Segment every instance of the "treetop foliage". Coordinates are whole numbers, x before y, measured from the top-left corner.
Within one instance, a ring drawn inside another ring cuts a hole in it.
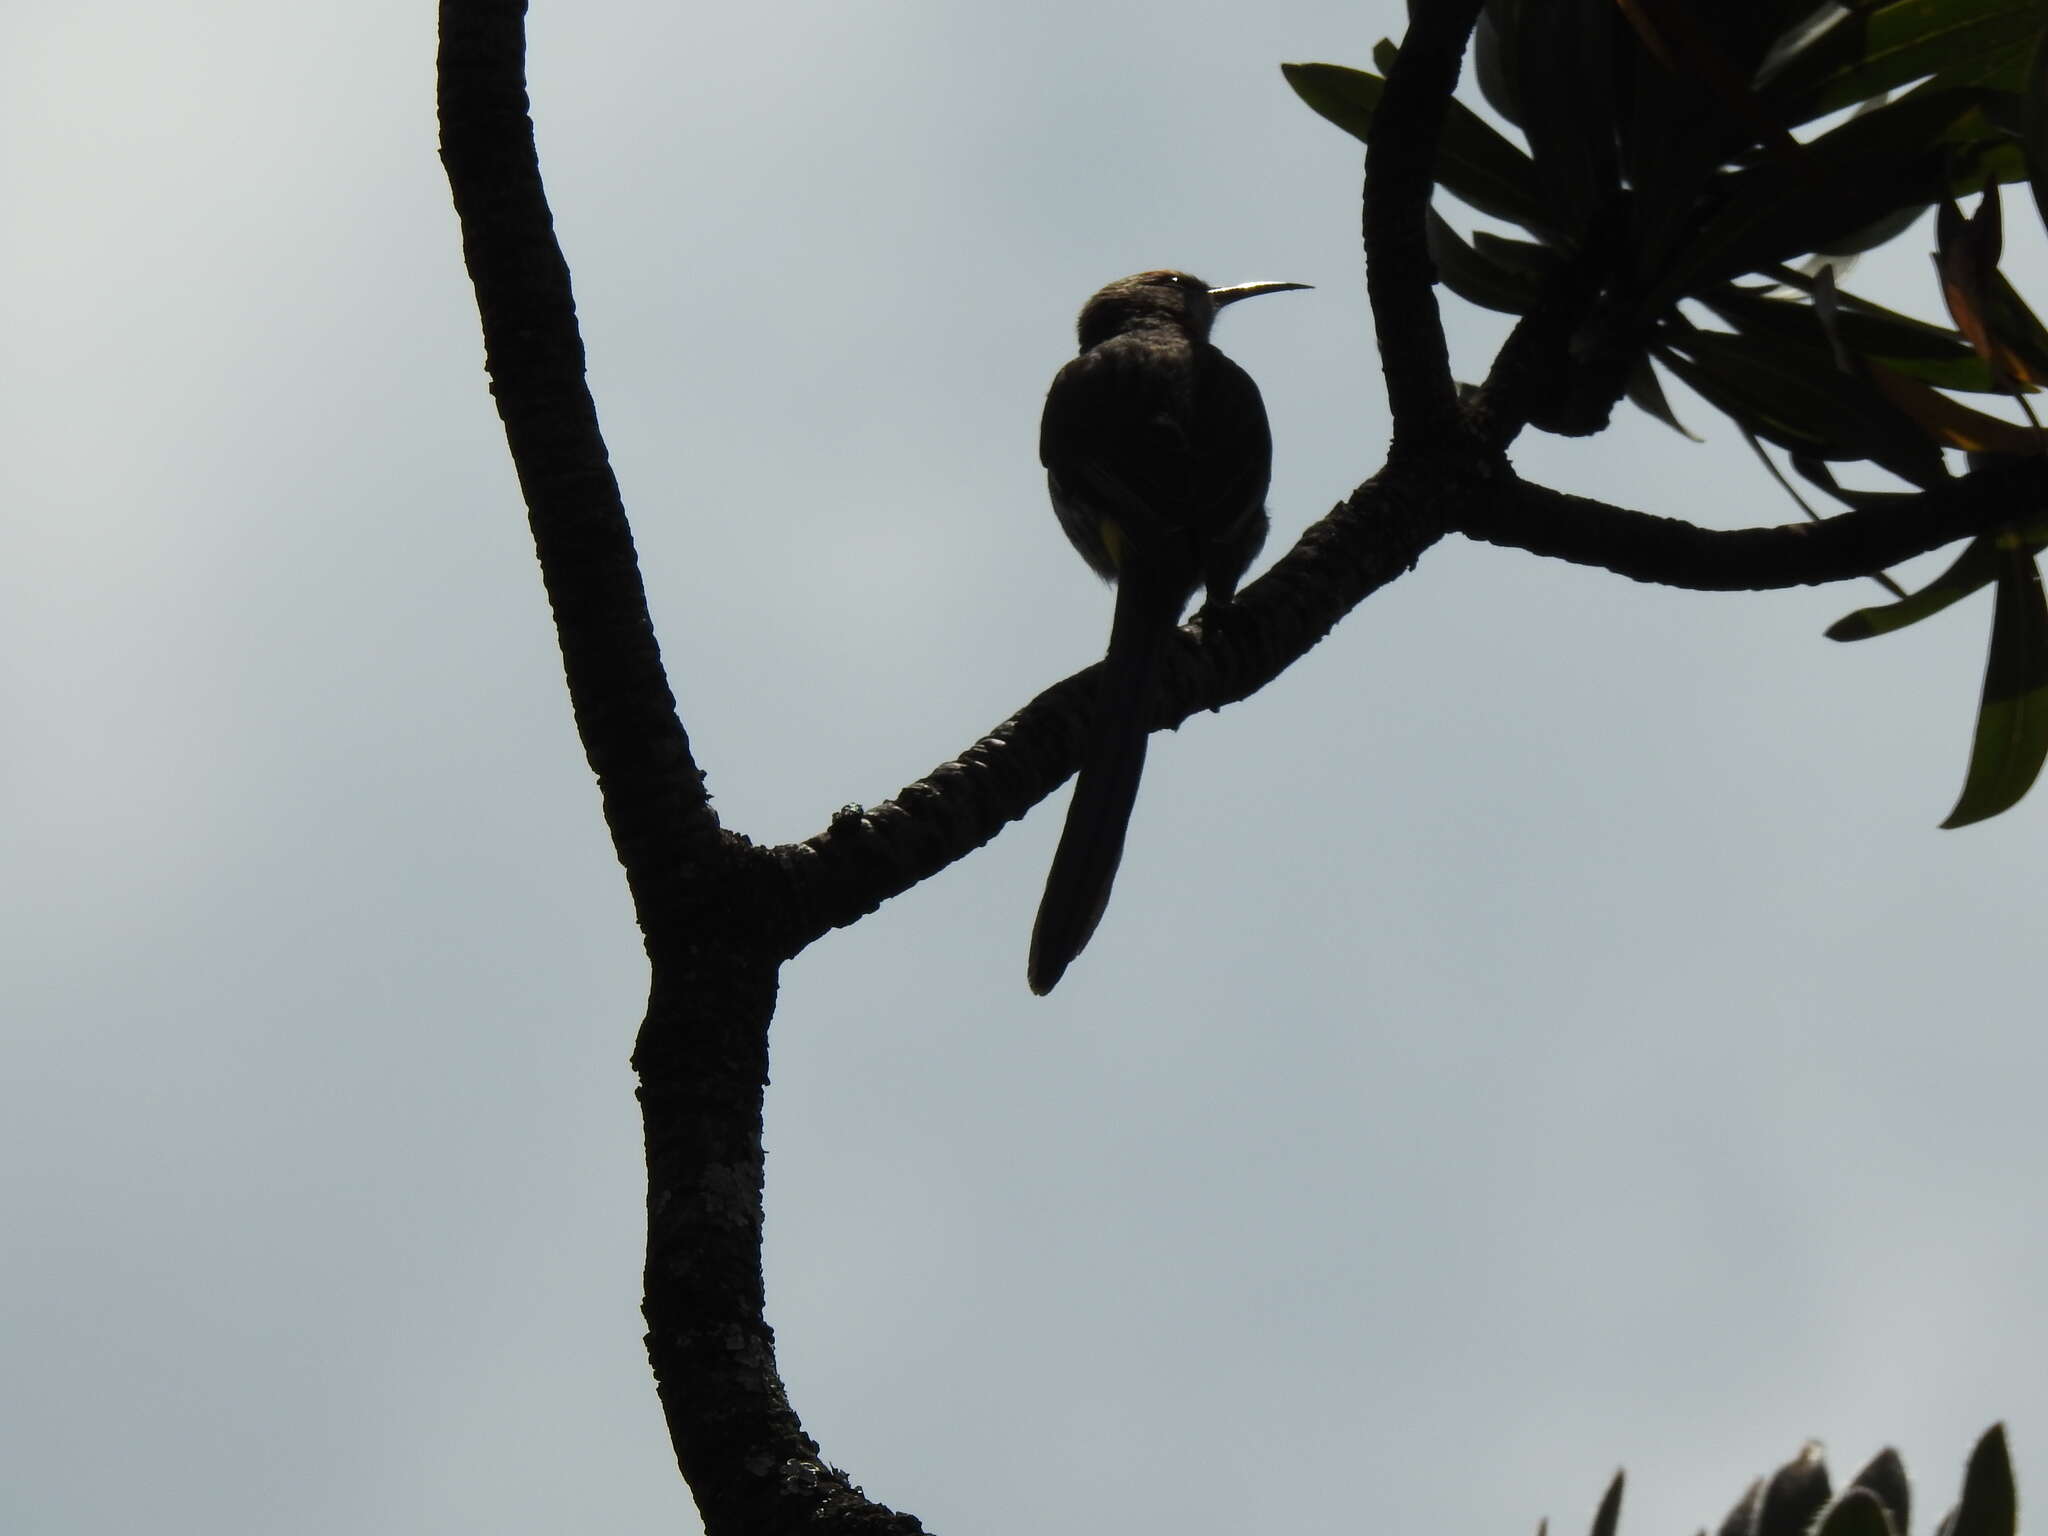
[[[1952,480],[1951,459],[2048,454],[2048,440],[2026,399],[2048,378],[2048,331],[2001,269],[2003,185],[2030,180],[2037,209],[2048,211],[2048,33],[2038,0],[1751,0],[1741,5],[1682,0],[1487,0],[1474,39],[1474,69],[1485,102],[1522,142],[1453,101],[1434,165],[1437,185],[1477,213],[1520,231],[1461,230],[1432,208],[1428,249],[1442,285],[1472,304],[1524,317],[1569,287],[1595,293],[1569,340],[1572,387],[1531,414],[1532,425],[1575,436],[1600,430],[1621,396],[1683,433],[1660,379],[1662,369],[1734,422],[1788,493],[1819,520],[1764,448],[1778,449],[1796,475],[1848,509],[1873,507],[1912,493],[1844,485],[1835,466],[1864,464],[1922,491]],[[2009,524],[1975,537],[1948,569],[1911,596],[1880,575],[1895,601],[1850,613],[1827,631],[1836,640],[1864,639],[1911,625],[1986,585],[1995,588],[1989,654],[1970,769],[1945,827],[1985,820],[2019,801],[2048,759],[2048,611],[2035,558],[2048,542],[2048,508],[2016,503]],[[1855,295],[1840,285],[1857,255],[1900,237],[1936,209],[1934,264],[1951,326],[1932,325]],[[1371,72],[1326,63],[1284,66],[1294,90],[1332,123],[1365,138],[1399,48],[1382,40]],[[1952,398],[1958,394],[2004,398],[2024,421]]]

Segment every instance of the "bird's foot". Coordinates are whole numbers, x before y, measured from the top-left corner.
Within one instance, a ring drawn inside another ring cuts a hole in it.
[[[1199,610],[1189,619],[1189,626],[1194,632],[1199,643],[1205,648],[1220,641],[1226,636],[1233,621],[1233,604],[1228,600],[1221,602],[1205,601]],[[1222,706],[1220,702],[1208,706],[1211,713],[1218,712]]]
[[[1221,638],[1226,633],[1234,618],[1234,600],[1227,599],[1222,601],[1206,600],[1188,621],[1198,638],[1206,644],[1212,640]]]

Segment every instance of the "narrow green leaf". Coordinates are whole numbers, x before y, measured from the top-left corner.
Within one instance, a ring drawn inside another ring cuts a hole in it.
[[[1319,63],[1282,63],[1283,76],[1298,96],[1314,111],[1362,142],[1368,137],[1371,121],[1384,90],[1384,77],[1342,66]]]
[[[1852,1481],[1851,1488],[1867,1490],[1875,1496],[1885,1508],[1894,1530],[1902,1536],[1909,1530],[1911,1503],[1910,1485],[1902,1461],[1894,1449],[1886,1448],[1871,1459]]]
[[[1744,431],[1742,435],[1754,454],[1776,482],[1810,520],[1817,522],[1823,519],[1806,501],[1769,456],[1760,440],[1754,434]]]
[[[1828,243],[1816,251],[1816,257],[1854,257],[1889,242],[1917,222],[1927,212],[1926,208],[1908,205],[1897,209]],[[1868,98],[1854,110],[1853,116],[1865,116],[1889,104],[1893,97],[1893,92],[1884,91]],[[1837,279],[1847,275],[1851,263],[1844,261],[1835,272]]]
[[[1865,1489],[1852,1487],[1828,1508],[1814,1527],[1813,1536],[1903,1536],[1894,1527],[1884,1506],[1875,1495]]]
[[[1723,178],[1712,216],[1683,241],[1653,290],[1649,306],[1655,311],[1708,283],[1758,270],[1843,241],[1902,208],[1925,206],[1946,195],[1952,183],[1989,163],[1994,130],[1982,110],[1982,93],[1971,91],[1917,92],[1846,122],[1802,148],[1803,173],[1795,175],[1773,160]]]
[[[1803,429],[1782,414],[1765,409],[1753,397],[1753,392],[1731,387],[1713,370],[1671,348],[1659,347],[1654,352],[1655,359],[1708,403],[1744,429],[1791,452],[1823,458],[1855,457],[1826,437]]]
[[[1816,275],[1816,282],[1812,295],[1812,309],[1823,333],[1832,358],[1840,372],[1851,373],[1855,372],[1855,356],[1844,342],[1842,333],[1840,292],[1836,284],[1836,267],[1832,262],[1822,266]]]
[[[1994,276],[1989,299],[1991,329],[2006,354],[2006,365],[2023,385],[2037,387],[2048,378],[2048,331],[2007,278],[2001,273]]]
[[[1974,1447],[1966,1472],[1961,1499],[1955,1512],[1954,1536],[2014,1536],[2016,1521],[2016,1494],[2003,1424],[1991,1427]],[[2032,583],[2037,599],[2040,591],[2037,572]]]
[[[1597,1510],[1591,1529],[1590,1536],[1615,1536],[1617,1527],[1624,1486],[1624,1474],[1618,1470],[1607,1489]]]
[[[1765,1486],[1762,1479],[1756,1479],[1745,1491],[1725,1517],[1718,1531],[1718,1536],[1753,1536]]]
[[[1988,368],[1959,333],[1884,308],[1837,290],[1833,333],[1851,352],[1883,361],[1938,388],[1997,392]],[[1755,336],[1785,340],[1816,348],[1828,344],[1815,305],[1770,296],[1757,289],[1726,285],[1697,297],[1735,330]],[[1818,294],[1820,283],[1810,280],[1809,290]]]
[[[1926,205],[1907,204],[1818,248],[1816,254],[1826,256],[1852,256],[1862,254],[1889,242],[1914,225],[1927,211]]]
[[[1832,1489],[1819,1445],[1810,1442],[1793,1458],[1775,1472],[1766,1487],[1757,1518],[1756,1536],[1802,1536],[1828,1501]]]
[[[1752,434],[1745,432],[1744,437],[1752,451],[1779,485],[1795,502],[1810,519],[1816,522],[1824,520],[1798,492],[1765,450],[1762,443]],[[1896,598],[1902,600],[1908,595],[1889,574],[1881,570],[1871,573],[1871,578]]]
[[[2021,130],[2036,209],[2044,225],[2048,227],[2048,23],[2044,23],[2033,45],[2028,63],[2023,97]]]
[[[2048,431],[2023,426],[1964,405],[1878,361],[1864,365],[1869,381],[1906,417],[1916,424],[1927,440],[1967,451],[2029,455],[2048,452]]]
[[[1797,472],[1810,483],[1834,496],[1852,509],[1893,506],[1914,500],[1922,493],[1913,492],[1874,491],[1846,488],[1838,483],[1826,462],[1805,454],[1791,454],[1790,461]]]
[[[1435,169],[1438,183],[1474,209],[1545,235],[1556,236],[1555,220],[1537,192],[1534,168],[1528,156],[1455,99],[1450,103]],[[1351,135],[1364,142],[1386,82],[1381,76],[1337,65],[1318,63],[1282,64],[1286,81],[1309,107]]]
[[[1550,0],[1544,5],[1522,7],[1520,24],[1514,37],[1521,127],[1541,182],[1544,203],[1575,242],[1583,239],[1592,220],[1618,196],[1620,167],[1616,139],[1613,55],[1617,30],[1615,0]]]
[[[1460,298],[1479,307],[1520,316],[1535,306],[1539,286],[1524,273],[1494,260],[1465,241],[1453,227],[1431,209],[1426,229],[1428,247],[1440,281]]]
[[[1988,364],[1973,354],[1962,358],[1916,357],[1867,350],[1863,355],[1885,363],[1899,372],[1937,389],[1968,393],[1991,394],[2001,393],[1992,377]]]
[[[2015,46],[2032,39],[2040,23],[2038,0],[1893,0],[1856,8],[1787,57],[1775,61],[1760,85],[1760,94],[1795,125],[1931,75],[1946,84],[1996,83],[2010,67],[2009,58]]]
[[[1897,602],[1862,608],[1843,617],[1825,631],[1826,637],[1838,641],[1862,640],[1901,629],[1943,610],[1995,580],[2002,563],[1994,536],[1984,535],[1973,539],[1951,565],[1924,587]]]
[[[1992,817],[2015,805],[2033,784],[2048,753],[2048,596],[2044,596],[2035,555],[2014,540],[2001,540],[1991,641],[1971,760],[1960,797],[1942,827],[1953,829]],[[1952,1536],[2014,1536],[2015,1504],[2002,1430],[1994,1427],[1973,1452]]]
[[[1484,100],[1504,120],[1519,127],[1523,119],[1518,96],[1518,60],[1504,42],[1504,36],[1516,35],[1521,0],[1487,0],[1475,30],[1473,44],[1474,72]]]
[[[1868,459],[1916,485],[1928,486],[1944,477],[1938,449],[1911,421],[1865,380],[1838,371],[1825,345],[1812,347],[1736,334],[1696,331],[1667,340],[1672,356],[1661,346],[1657,355],[1690,386],[1748,430],[1787,449],[1825,459]]]
[[[1970,86],[2015,95],[2025,90],[2032,53],[2032,38],[2021,35],[2005,45],[1983,51],[1964,63],[1943,70],[1928,82],[1939,86]]]
[[[1945,303],[1958,330],[1989,365],[2002,388],[2014,374],[2001,338],[1993,334],[1988,312],[1993,298],[2002,243],[2001,197],[1995,183],[1986,189],[1975,214],[1966,218],[1952,200],[1944,199],[1938,207],[1935,262]]]
[[[1639,408],[1695,443],[1706,441],[1684,426],[1670,406],[1654,366],[1646,355],[1639,359],[1630,373],[1626,387],[1627,398]]]
[[[1756,95],[1750,81],[1765,41],[1740,25],[1746,7],[1718,4],[1696,9],[1691,0],[1617,0],[1618,5],[1648,52],[1674,76],[1707,88],[1727,126],[1792,165],[1797,160],[1798,147],[1781,115]]]
[[[1624,176],[1631,190],[1629,243],[1637,251],[1636,266],[1649,275],[1665,269],[1694,236],[1711,183],[1725,176],[1721,168],[1732,154],[1739,154],[1747,142],[1739,125],[1731,123],[1703,85],[1673,73],[1636,42],[1631,31],[1631,45],[1619,53],[1616,125],[1620,140]]]
[[[1541,283],[1549,279],[1559,267],[1563,259],[1559,253],[1547,245],[1500,236],[1484,230],[1475,230],[1471,242],[1475,250],[1501,267],[1518,273],[1532,283]]]

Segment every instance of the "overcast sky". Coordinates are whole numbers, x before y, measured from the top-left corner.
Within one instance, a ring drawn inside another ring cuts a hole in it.
[[[1896,1442],[1934,1515],[1986,1424],[2011,1421],[2024,1493],[2048,1486],[2040,880],[2048,790],[1988,826],[1938,832],[1963,776],[1990,604],[1858,647],[1821,637],[1873,584],[1760,596],[1682,594],[1450,539],[1258,698],[1157,741],[1115,901],[1094,943],[1050,1000],[1024,988],[1025,940],[1065,798],[786,970],[769,1102],[768,1287],[792,1396],[831,1462],[941,1532],[1355,1530],[1483,1536],[1582,1528],[1614,1467],[1630,1469],[1629,1536],[1685,1536],[1812,1436],[1843,1475]],[[628,1055],[645,987],[641,952],[571,723],[434,148],[431,4],[17,6],[1,56],[0,709],[0,1527],[12,1533],[672,1530],[691,1521],[638,1342],[642,1175]],[[1038,405],[1092,288],[1150,265],[1318,285],[1230,312],[1218,338],[1262,383],[1274,423],[1276,549],[1377,466],[1387,430],[1356,254],[1358,148],[1291,98],[1281,60],[1364,62],[1398,5],[542,4],[531,59],[540,144],[606,425],[683,714],[728,826],[773,842],[895,793],[1101,650],[1110,603],[1056,529],[1034,454]],[[1702,447],[1634,418],[1595,441],[1524,443],[1517,462],[1547,484],[1729,527],[1796,517],[1722,421],[1679,393]],[[1936,302],[1922,240],[1852,283],[1925,313]],[[1450,303],[1459,366],[1478,374],[1500,325]],[[2042,289],[2038,237],[2011,272]]]

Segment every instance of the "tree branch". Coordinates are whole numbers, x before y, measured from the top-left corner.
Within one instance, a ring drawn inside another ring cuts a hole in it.
[[[2014,457],[1893,503],[1847,512],[1816,522],[1731,530],[1708,529],[1680,520],[1626,509],[1517,480],[1498,497],[1460,500],[1450,515],[1455,529],[1473,539],[1606,569],[1640,581],[1693,590],[1762,591],[1866,577],[1885,567],[2007,522],[2048,495],[2048,465],[2037,459]]]
[[[787,952],[793,954],[826,931],[849,924],[989,841],[1004,825],[1021,817],[1078,769],[1100,670],[1099,663],[1050,687],[967,750],[879,806],[842,811],[825,831],[801,843],[764,851],[777,867]],[[1300,659],[1361,601],[1405,573],[1446,530],[1452,509],[1466,496],[1484,496],[1483,479],[1468,474],[1462,484],[1419,462],[1411,468],[1388,467],[1305,532],[1292,550],[1212,619],[1210,631],[1184,627],[1163,668],[1154,727],[1175,728],[1191,715],[1248,697]]]
[[[1406,572],[1444,532],[1606,569],[1638,580],[1691,590],[1769,590],[1852,579],[1994,527],[2048,495],[2048,465],[2015,458],[1894,504],[1846,513],[1820,522],[1721,531],[1571,495],[1488,470],[1488,460],[1391,465],[1305,533],[1293,550],[1239,596],[1214,634],[1185,627],[1168,661],[1155,728],[1174,728],[1197,712],[1247,697],[1295,663],[1359,603]],[[1057,683],[961,754],[879,806],[843,810],[826,830],[800,843],[761,851],[776,866],[774,906],[786,924],[781,941],[791,955],[828,930],[851,923],[987,842],[1076,771],[1100,664]]]
[[[1411,9],[1412,22],[1389,74],[1367,138],[1361,231],[1368,290],[1395,433],[1394,455],[1468,435],[1458,405],[1435,289],[1435,268],[1427,247],[1426,216],[1433,195],[1438,142],[1466,43],[1481,9],[1481,0],[1433,0]]]
[[[1596,309],[1607,288],[1613,240],[1623,212],[1618,204],[1597,220],[1582,249],[1571,255],[1546,281],[1536,306],[1520,318],[1500,349],[1484,383],[1467,405],[1467,416],[1482,439],[1494,450],[1505,451],[1542,408],[1579,393],[1571,351],[1572,340]],[[1588,413],[1604,425],[1614,402],[1607,398]]]
[[[442,158],[460,220],[465,260],[476,292],[493,392],[524,497],[557,633],[576,725],[602,794],[604,812],[645,932],[659,927],[658,914],[677,910],[672,883],[719,851],[721,837],[664,674],[626,517],[587,385],[568,268],[556,240],[538,165],[524,82],[523,4],[518,0],[449,0],[442,5],[439,92]]]
[[[915,1536],[919,1523],[868,1501],[844,1475],[825,1465],[785,1398],[763,1309],[761,1128],[777,957],[741,923],[749,871],[761,866],[717,826],[667,685],[624,512],[587,388],[568,270],[554,235],[537,162],[524,82],[523,0],[443,0],[439,68],[442,147],[480,310],[493,389],[525,498],[577,720],[654,970],[649,1007],[635,1051],[648,1156],[647,1347],[678,1462],[713,1536],[797,1529]]]

